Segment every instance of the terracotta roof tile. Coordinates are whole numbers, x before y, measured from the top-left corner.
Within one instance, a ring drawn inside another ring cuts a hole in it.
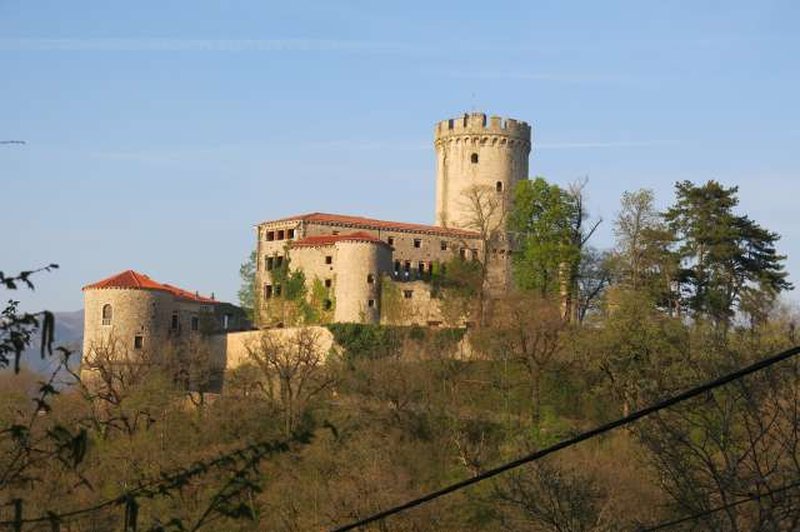
[[[127,270],[97,282],[84,286],[82,290],[91,289],[132,289],[155,290],[167,292],[179,298],[201,303],[211,304],[215,304],[220,302],[213,299],[204,297],[183,289],[167,284],[157,282],[145,275],[131,270]]]
[[[356,232],[347,234],[331,235],[326,235],[310,236],[296,241],[292,243],[292,247],[299,247],[322,246],[332,245],[341,241],[350,241],[367,242],[389,246],[387,243],[365,232]]]
[[[451,236],[459,236],[469,238],[478,238],[478,233],[467,230],[430,225],[400,222],[381,220],[357,216],[343,215],[315,212],[306,214],[282,218],[275,220],[269,220],[261,223],[273,223],[289,221],[303,221],[309,223],[315,223],[327,225],[338,225],[349,226],[357,228],[391,230],[424,233]]]

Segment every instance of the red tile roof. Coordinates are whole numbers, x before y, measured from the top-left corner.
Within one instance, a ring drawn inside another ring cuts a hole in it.
[[[167,284],[157,282],[145,275],[131,270],[125,271],[94,283],[84,286],[82,290],[93,289],[132,289],[155,290],[167,292],[177,297],[191,301],[208,304],[215,304],[220,302],[213,299],[204,297],[186,290]]]
[[[471,238],[475,238],[479,236],[477,232],[454,228],[449,228],[440,226],[388,221],[355,216],[315,212],[311,213],[262,222],[263,224],[290,221],[301,221],[326,225],[335,225],[369,229],[390,230],[405,232],[412,232]]]
[[[293,247],[301,247],[324,246],[332,245],[341,241],[350,241],[367,242],[389,246],[389,244],[365,232],[350,233],[335,235],[328,235],[310,236],[294,242],[290,245]]]

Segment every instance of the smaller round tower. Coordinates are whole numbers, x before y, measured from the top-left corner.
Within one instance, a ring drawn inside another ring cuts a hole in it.
[[[469,190],[478,187],[486,194],[494,194],[499,201],[495,216],[504,216],[510,207],[515,187],[518,182],[528,178],[528,158],[531,148],[531,127],[523,121],[495,116],[488,118],[484,113],[470,113],[458,118],[441,121],[436,125],[434,142],[437,160],[436,183],[436,225],[448,227],[472,229],[468,221],[474,213],[470,212]]]

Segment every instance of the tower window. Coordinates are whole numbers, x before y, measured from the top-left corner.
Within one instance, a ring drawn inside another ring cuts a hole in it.
[[[136,350],[142,349],[143,345],[143,336],[137,335],[134,338],[134,349],[138,349]]]
[[[387,239],[387,243],[391,246],[395,245],[394,244],[394,238],[392,237],[388,237]]]
[[[323,309],[326,310],[326,311],[331,309],[333,305],[331,300],[329,299],[325,299],[323,302]]]
[[[404,298],[407,299],[411,299],[413,296],[413,290],[404,290],[403,293]]]
[[[502,192],[503,190],[503,184],[501,181],[497,181],[496,184],[496,191],[498,192]]]
[[[368,307],[372,308],[373,307],[375,306],[375,300],[373,299],[369,299],[368,302]]]
[[[367,275],[367,283],[369,284],[373,284],[374,282],[374,275],[370,273],[370,274]]]
[[[325,264],[329,264],[328,265],[332,264],[333,260],[333,257],[331,256],[326,256],[325,259]]]
[[[271,241],[275,240],[275,232],[273,231],[268,231],[266,234],[266,239],[267,241]]]
[[[102,320],[102,326],[110,326],[112,321],[112,315],[113,313],[111,304],[105,304],[102,308],[102,312],[101,316]]]
[[[416,248],[420,248],[421,246],[421,239],[414,239],[414,247]]]
[[[477,164],[479,161],[479,157],[477,153],[472,153],[471,156],[471,163],[473,164]]]
[[[179,327],[179,321],[178,314],[179,313],[175,312],[172,314],[171,325],[171,329],[176,331]]]
[[[324,281],[324,285],[326,288],[330,288],[332,285],[332,280],[330,279],[325,279]]]

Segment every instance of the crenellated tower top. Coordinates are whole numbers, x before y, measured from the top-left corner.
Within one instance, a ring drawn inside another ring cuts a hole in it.
[[[478,141],[489,140],[480,138],[484,136],[494,136],[498,135],[512,141],[522,143],[529,151],[531,139],[531,128],[529,124],[523,121],[495,116],[488,117],[483,113],[470,113],[458,118],[454,118],[437,122],[435,129],[435,145],[458,137],[471,136],[476,136]]]

